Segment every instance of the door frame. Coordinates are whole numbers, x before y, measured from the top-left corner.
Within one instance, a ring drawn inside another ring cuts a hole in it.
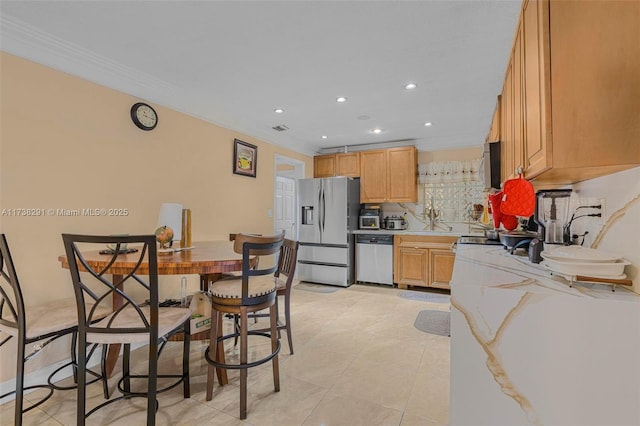
[[[274,171],[273,192],[274,196],[273,205],[274,205],[273,224],[275,230],[275,221],[278,216],[275,210],[277,206],[276,199],[276,181],[278,176],[296,179],[301,179],[305,177],[305,162],[279,154],[275,154],[274,165]],[[297,241],[298,238],[298,224],[296,223],[294,236]],[[284,170],[279,170],[279,166],[283,166],[281,165],[292,166]],[[294,196],[294,206],[297,206],[297,190]]]

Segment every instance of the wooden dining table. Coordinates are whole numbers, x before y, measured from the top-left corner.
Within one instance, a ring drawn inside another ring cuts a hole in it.
[[[212,241],[194,242],[192,248],[183,250],[177,249],[171,252],[158,253],[158,275],[181,275],[196,274],[200,276],[200,289],[207,292],[209,283],[217,280],[225,273],[242,270],[242,255],[237,253],[233,249],[233,242],[220,240]],[[131,254],[120,254],[106,272],[112,275],[112,282],[121,282],[123,274],[129,273],[139,260],[138,252]],[[100,250],[81,252],[89,266],[98,270],[107,267],[111,260],[111,256],[100,254]],[[111,376],[119,355],[120,349],[120,344],[111,344],[109,348],[107,358],[107,375]],[[204,340],[209,338],[209,330],[194,334],[191,338],[195,340]],[[114,310],[122,305],[122,299],[114,291],[113,306]],[[137,271],[141,275],[148,274],[148,262],[143,262]],[[63,268],[69,269],[67,255],[60,255],[58,258]],[[217,368],[219,381],[226,383],[226,374],[222,373]],[[217,352],[222,359],[224,355],[222,345],[218,345]],[[252,259],[252,264],[258,261],[256,257]]]

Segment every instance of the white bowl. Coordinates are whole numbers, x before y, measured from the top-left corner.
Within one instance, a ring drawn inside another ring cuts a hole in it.
[[[596,249],[573,245],[569,246],[562,246],[555,248],[551,251],[542,251],[542,257],[546,259],[552,259],[567,262],[585,262],[608,263],[616,262],[622,259],[622,256],[612,253]]]
[[[622,260],[615,262],[602,262],[598,263],[590,262],[572,262],[560,261],[549,258],[545,258],[542,264],[549,269],[562,274],[587,276],[603,278],[624,278],[624,267],[632,263],[626,260]]]

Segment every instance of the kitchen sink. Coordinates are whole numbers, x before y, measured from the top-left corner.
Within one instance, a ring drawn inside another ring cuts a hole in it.
[[[474,235],[468,235],[466,236],[464,235],[459,237],[458,244],[468,244],[491,245],[501,245],[500,241],[488,239],[487,237]]]

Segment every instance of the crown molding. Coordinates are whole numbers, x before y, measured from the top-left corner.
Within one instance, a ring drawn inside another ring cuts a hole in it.
[[[9,15],[1,14],[0,21],[1,50],[8,53],[103,86],[149,101],[227,129],[248,135],[305,155],[313,156],[317,146],[280,135],[274,135],[272,129],[247,131],[232,123],[223,123],[189,108],[197,94],[185,94],[184,90],[173,84],[98,54],[92,51],[60,38]]]
[[[92,51],[69,42],[28,24],[16,18],[3,14],[0,18],[0,24],[2,40],[1,49],[6,52],[107,87],[137,96],[143,97],[147,93],[177,93],[177,88],[171,84],[155,77],[102,56]]]

